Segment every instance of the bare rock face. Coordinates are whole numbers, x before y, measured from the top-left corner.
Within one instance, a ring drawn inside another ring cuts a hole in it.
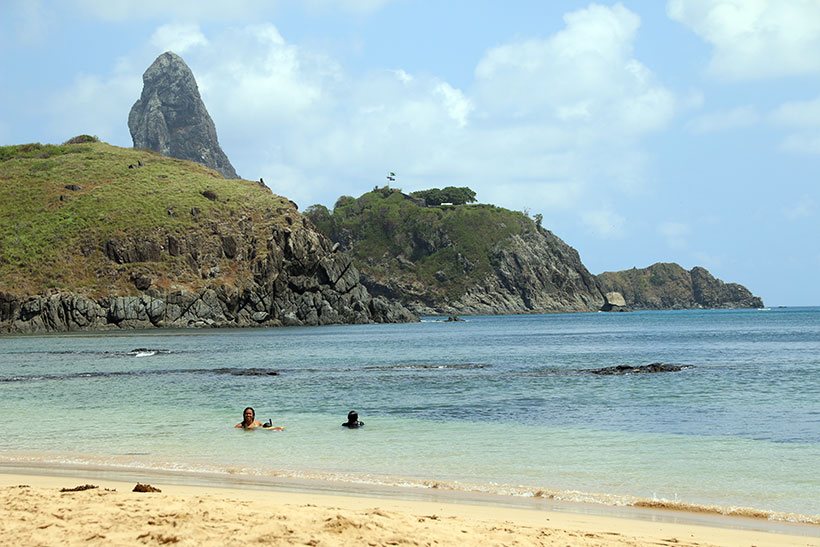
[[[215,126],[202,100],[193,74],[182,58],[171,52],[165,52],[156,59],[143,75],[144,88],[140,97],[130,111],[128,124],[135,148],[142,148],[154,150],[166,156],[193,161],[217,170],[226,178],[239,178],[236,172],[218,142]]]
[[[611,292],[607,292],[604,296],[605,302],[600,311],[613,311],[618,312],[629,311],[624,298],[619,292],[613,291]]]
[[[739,308],[763,308],[763,302],[759,297],[755,296],[745,287],[736,283],[725,283],[711,275],[707,270],[701,267],[696,267],[689,271],[674,263],[656,263],[647,268],[626,270],[618,272],[604,272],[596,277],[607,292],[617,291],[622,294],[628,307],[635,309],[681,309],[714,308],[730,309]]]

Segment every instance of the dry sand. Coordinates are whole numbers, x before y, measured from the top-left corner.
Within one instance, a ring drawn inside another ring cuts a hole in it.
[[[680,545],[734,545],[759,546],[820,545],[820,527],[809,525],[781,526],[786,530],[766,531],[732,528],[741,521],[716,516],[714,526],[668,522],[659,511],[657,520],[447,502],[417,501],[307,492],[291,492],[177,485],[150,480],[162,493],[133,493],[134,483],[86,478],[0,474],[0,545],[247,545],[251,544],[342,545]],[[60,489],[89,483],[100,488],[60,493]]]

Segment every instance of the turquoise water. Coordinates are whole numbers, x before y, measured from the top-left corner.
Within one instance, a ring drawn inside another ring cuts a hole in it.
[[[237,475],[306,477],[418,487],[439,487],[519,495],[549,494],[560,498],[616,504],[655,499],[820,516],[820,307],[763,310],[650,312],[477,317],[453,324],[430,320],[416,324],[237,330],[168,331],[0,337],[0,463],[98,465],[225,473]],[[623,364],[641,365],[659,361],[692,366],[679,372],[599,377],[584,370]],[[255,406],[258,418],[286,426],[286,432],[234,430],[246,405]],[[367,426],[351,431],[340,427],[349,409],[356,409]]]

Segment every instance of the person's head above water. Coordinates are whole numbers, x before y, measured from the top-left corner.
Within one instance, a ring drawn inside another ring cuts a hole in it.
[[[351,410],[348,414],[347,418],[347,422],[341,424],[345,427],[352,428],[356,428],[360,427],[364,425],[364,423],[358,420],[358,414],[355,410]]]
[[[255,419],[255,410],[251,407],[246,407],[243,411],[243,420],[238,425],[244,428],[253,427],[251,426],[258,425]]]

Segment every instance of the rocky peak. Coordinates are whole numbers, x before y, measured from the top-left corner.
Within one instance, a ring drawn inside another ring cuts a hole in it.
[[[239,178],[236,172],[218,142],[215,126],[202,100],[193,74],[181,57],[169,51],[160,55],[145,72],[143,76],[144,85],[141,96],[130,110],[128,124],[135,148],[151,149],[170,157],[194,161],[215,169],[227,178]]]

